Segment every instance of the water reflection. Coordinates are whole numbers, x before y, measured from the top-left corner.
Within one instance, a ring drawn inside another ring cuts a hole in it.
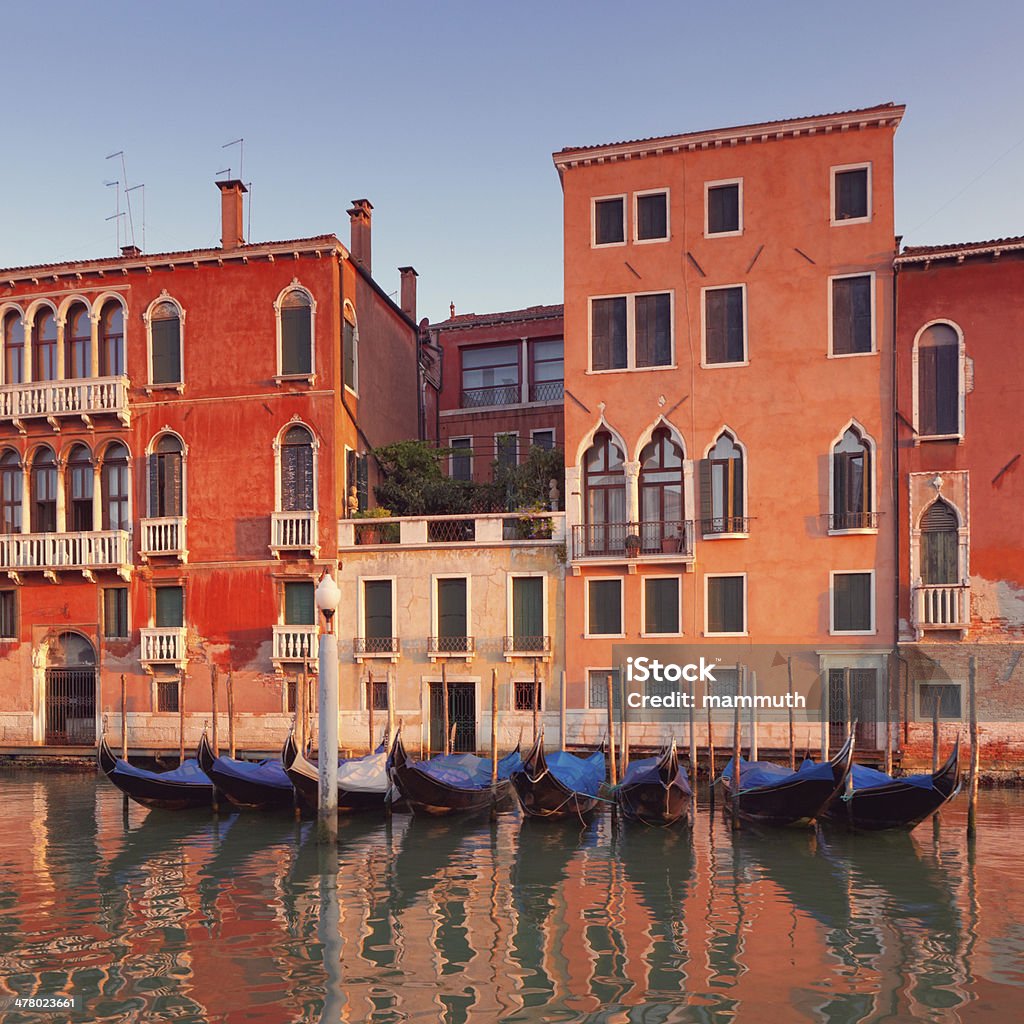
[[[477,822],[355,818],[343,822],[336,855],[317,845],[312,825],[282,816],[174,814],[123,808],[118,793],[88,777],[21,774],[4,777],[12,828],[0,837],[0,982],[4,994],[73,993],[86,1000],[84,1020],[269,1021],[716,1021],[771,1011],[788,1021],[969,1021],[975,1000],[1004,1012],[1016,1006],[1024,983],[1024,885],[1019,880],[1014,837],[1024,823],[1024,800],[1019,793],[984,793],[979,844],[972,854],[964,843],[963,809],[954,804],[936,833],[928,826],[911,835],[860,836],[796,831],[734,832],[704,815],[692,831],[629,829],[601,816],[589,824],[521,821],[514,814]]]

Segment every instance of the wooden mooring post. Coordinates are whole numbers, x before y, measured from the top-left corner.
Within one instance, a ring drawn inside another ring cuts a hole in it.
[[[533,688],[532,715],[533,743],[537,741],[539,722],[539,712],[541,700],[541,696],[538,659],[533,658]]]
[[[739,793],[741,782],[741,770],[740,766],[741,750],[741,727],[740,710],[738,702],[734,712],[732,777],[731,782],[732,793],[731,806],[731,824],[733,830],[739,830],[740,826],[739,807]],[[742,681],[745,669],[741,667],[738,681]]]
[[[185,759],[185,677],[183,673],[180,679],[178,691],[179,715],[179,764],[183,764]]]
[[[618,781],[616,767],[613,703],[613,676],[609,673],[606,678],[607,688],[607,728],[609,755],[609,779],[612,786],[616,785]]]
[[[629,764],[629,736],[626,709],[625,673],[620,669],[619,681],[620,685],[620,732],[621,740],[620,745],[618,770],[620,779],[624,777]]]
[[[213,753],[215,757],[219,755],[218,709],[218,669],[216,664],[211,664],[211,696],[212,718],[212,729],[211,736]]]
[[[977,716],[976,687],[976,659],[973,654],[969,659],[969,675],[968,679],[969,699],[969,719],[971,754],[970,767],[967,835],[970,840],[976,839],[976,814],[980,761],[979,736]]]
[[[712,719],[712,711],[710,701],[707,707],[707,726],[708,766],[709,792],[709,811],[713,813],[715,805],[715,752]],[[695,780],[691,780],[692,785]]]
[[[375,718],[374,679],[372,670],[368,671],[367,694],[368,720],[368,753],[372,754],[375,748]]]
[[[236,756],[236,748],[235,725],[234,702],[233,675],[230,668],[227,673],[226,682],[227,698],[228,732],[229,755],[233,760]]]
[[[794,722],[794,711],[792,699],[793,689],[793,677],[792,656],[788,656],[787,661],[788,691],[790,695],[788,714],[789,766],[791,770],[795,770],[795,745]]]
[[[491,691],[491,758],[492,762],[491,777],[492,794],[491,815],[492,820],[496,820],[497,814],[498,753],[497,723],[498,719],[498,674],[496,668],[492,668]]]
[[[442,660],[441,670],[442,678],[443,727],[444,735],[444,747],[443,752],[446,756],[451,753],[451,743],[449,733],[450,728],[449,717],[449,693],[447,677],[447,664],[446,660]]]
[[[122,673],[120,677],[121,697],[121,755],[123,759],[127,761],[128,755],[127,722],[127,699],[126,676]]]
[[[560,674],[560,737],[559,750],[566,750],[566,694],[567,690],[566,675],[566,671],[562,670]]]

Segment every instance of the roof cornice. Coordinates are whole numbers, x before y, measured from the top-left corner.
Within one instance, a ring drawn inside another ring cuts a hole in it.
[[[895,258],[896,267],[917,264],[923,264],[943,260],[955,260],[962,263],[967,257],[990,255],[995,257],[1008,252],[1024,252],[1024,236],[973,243],[954,243],[944,246],[932,246],[908,247],[906,251]]]

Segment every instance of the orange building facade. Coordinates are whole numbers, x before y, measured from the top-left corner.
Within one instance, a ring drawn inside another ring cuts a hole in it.
[[[904,249],[896,259],[898,306],[897,331],[898,359],[897,398],[900,570],[899,643],[904,660],[903,699],[918,725],[908,728],[907,751],[921,761],[930,756],[936,700],[943,739],[948,745],[968,721],[970,661],[974,657],[981,761],[989,769],[1018,765],[1024,753],[1018,664],[1024,645],[1024,566],[1020,510],[1024,495],[1019,383],[1024,367],[1019,341],[1024,327],[1024,238]]]
[[[360,199],[350,211],[353,244],[347,248],[332,234],[282,242],[247,244],[242,236],[243,184],[221,181],[222,247],[149,256],[127,247],[121,257],[4,270],[0,276],[3,376],[0,386],[0,666],[0,745],[92,745],[105,723],[115,736],[120,728],[121,679],[126,680],[128,741],[134,748],[177,747],[182,705],[188,746],[211,719],[213,669],[219,670],[220,727],[225,736],[226,676],[231,674],[238,741],[258,749],[277,748],[292,717],[297,676],[316,664],[318,631],[312,597],[315,579],[325,567],[337,573],[337,522],[373,491],[368,448],[419,433],[415,270],[402,271],[402,306],[391,301],[370,274],[370,203]]]
[[[606,676],[616,672],[616,645],[677,643],[726,646],[738,661],[755,660],[762,645],[804,645],[794,665],[801,692],[821,694],[824,708],[801,718],[796,742],[826,749],[845,719],[845,685],[849,689],[861,749],[879,749],[884,741],[895,638],[895,503],[892,486],[893,253],[893,137],[904,109],[890,104],[869,109],[639,141],[561,150],[553,156],[564,190],[566,499],[570,570],[565,586],[569,737],[598,739],[607,713]],[[634,742],[655,744],[679,727],[631,728]],[[774,745],[769,728],[761,744]]]

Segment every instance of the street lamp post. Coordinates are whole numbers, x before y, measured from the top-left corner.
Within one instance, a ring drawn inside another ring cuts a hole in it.
[[[339,705],[338,650],[334,619],[340,600],[340,589],[326,570],[316,589],[315,596],[316,604],[325,619],[325,631],[321,634],[319,642],[318,739],[319,791],[318,816],[318,834],[322,843],[337,843],[338,760],[339,752],[338,727]]]

